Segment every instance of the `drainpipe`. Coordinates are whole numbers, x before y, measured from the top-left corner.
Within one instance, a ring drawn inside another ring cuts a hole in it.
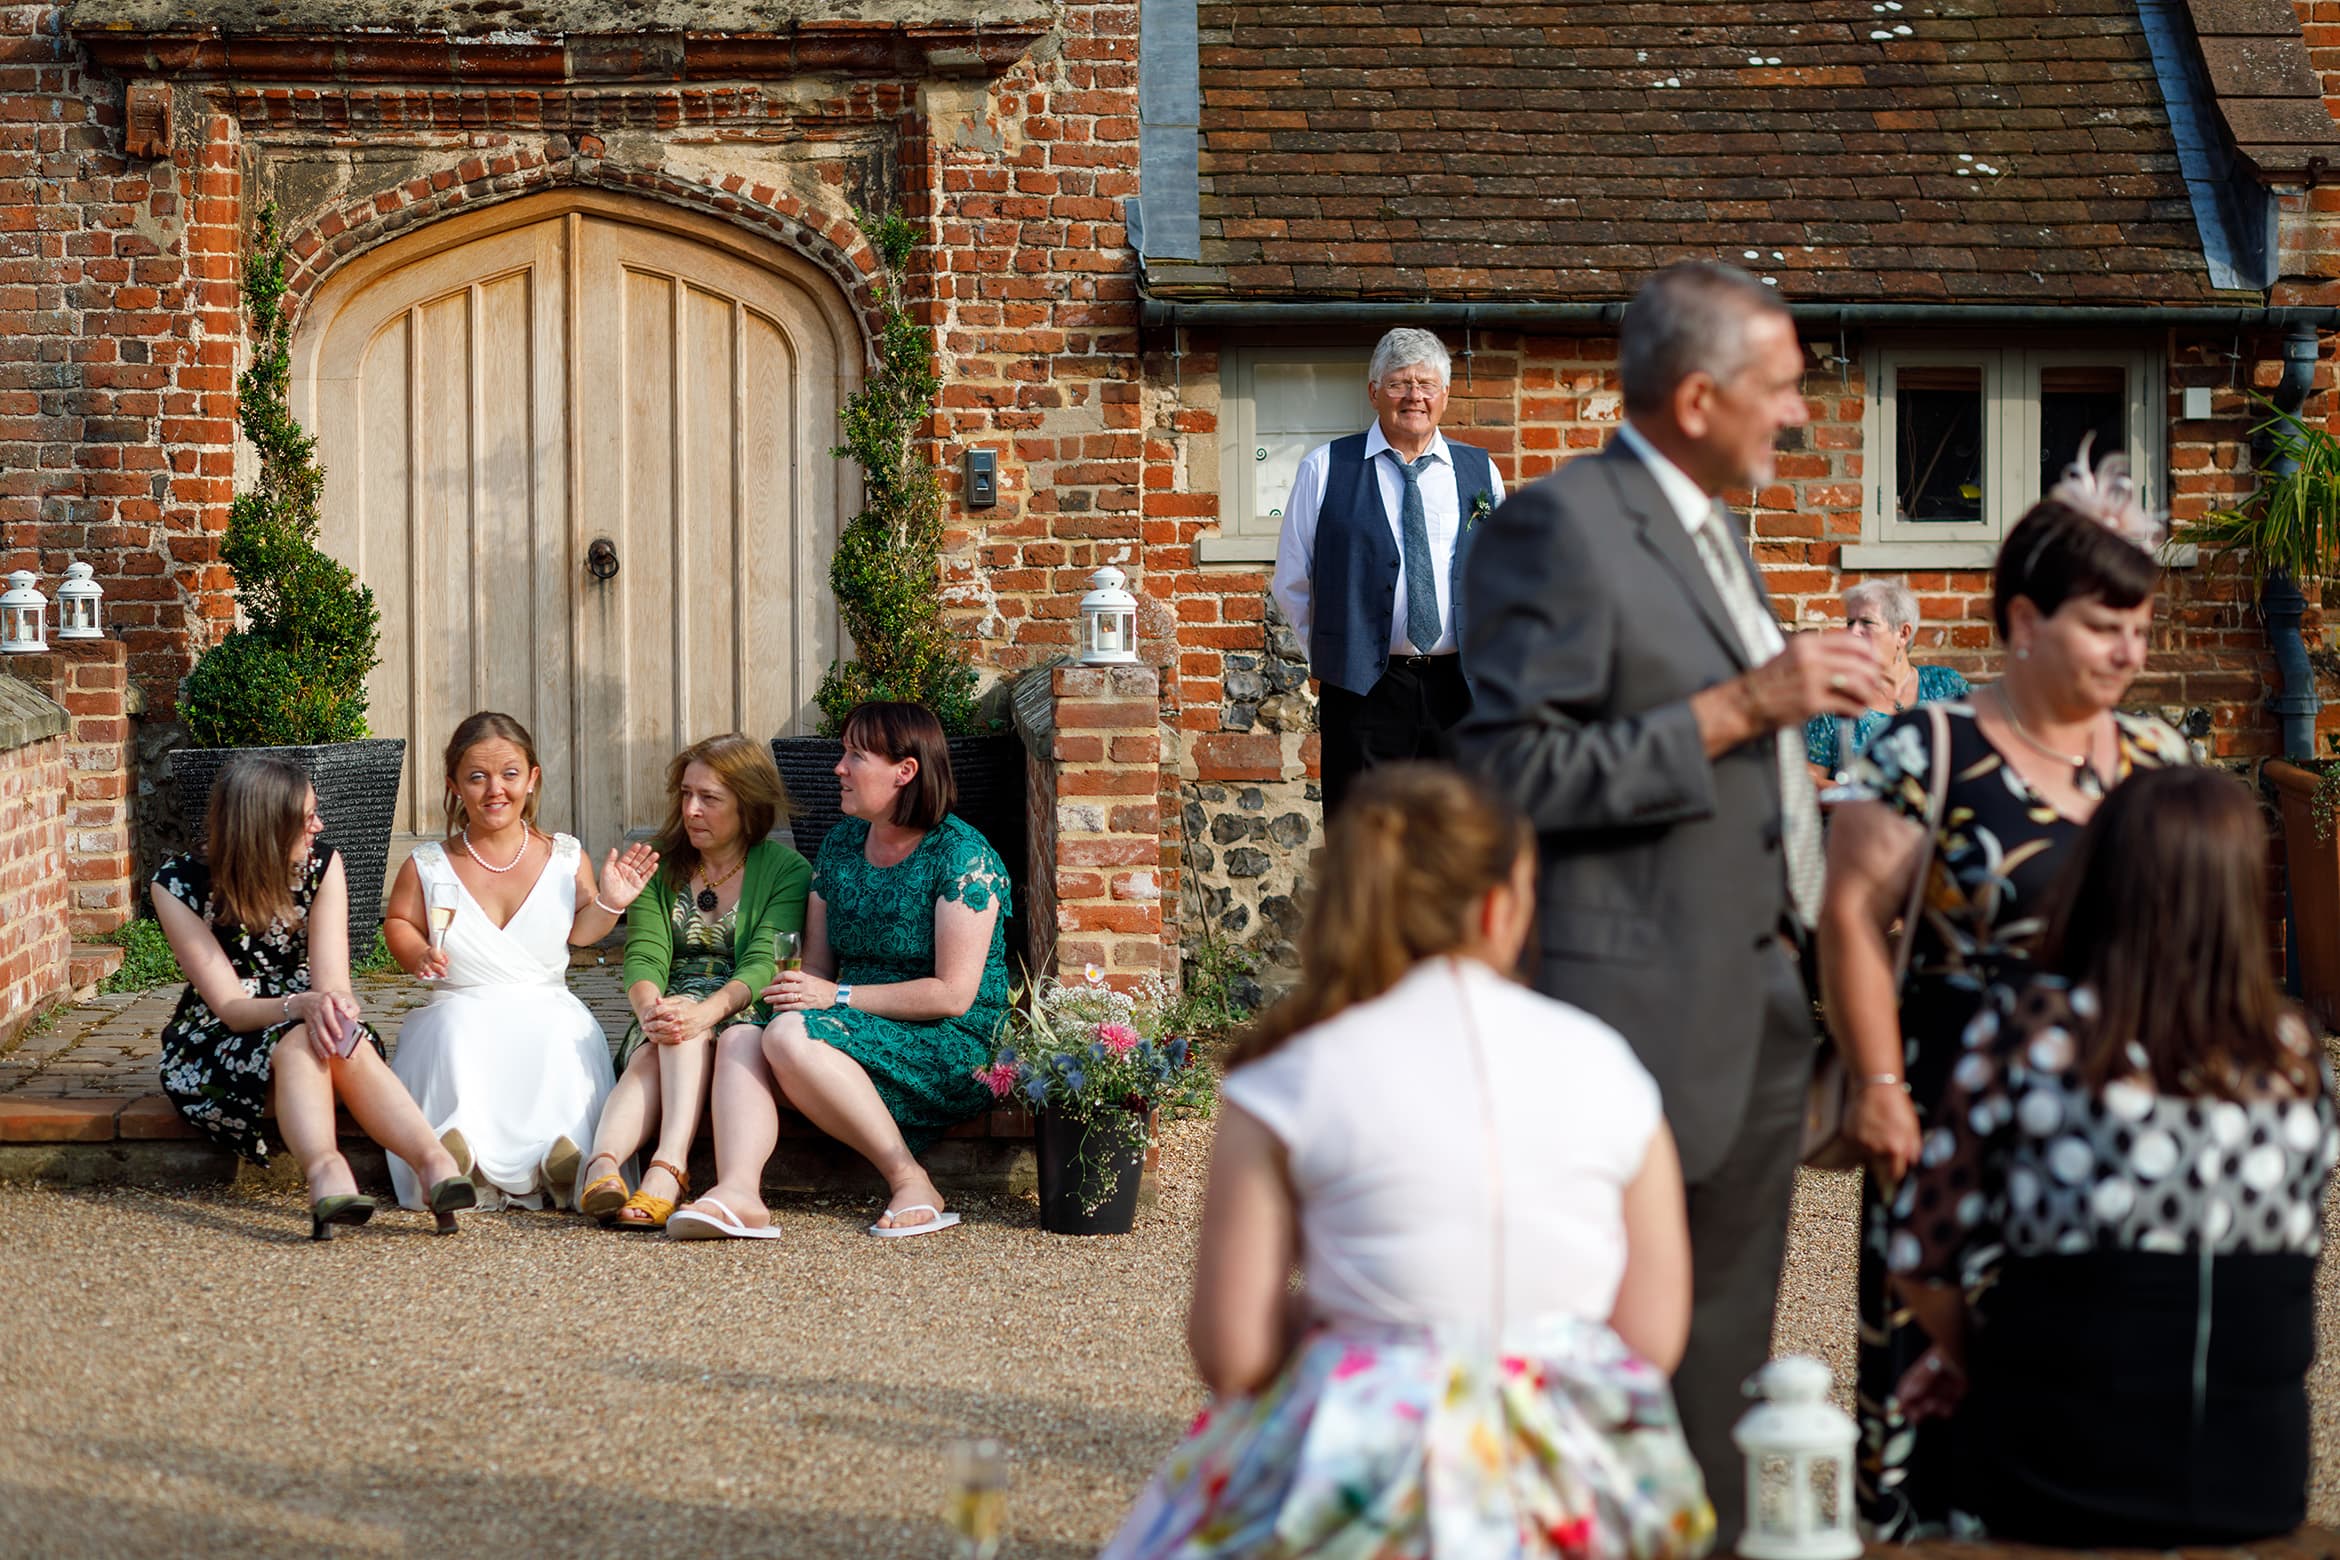
[[[2298,583],[2286,573],[2270,573],[2262,584],[2262,622],[2279,671],[2280,689],[2267,702],[2279,721],[2285,759],[2298,763],[2314,758],[2314,733],[2320,703],[2300,626],[2307,601]],[[2285,334],[2283,371],[2271,398],[2282,414],[2296,415],[2310,391],[2318,355],[2316,327],[2303,321],[2293,323]],[[2296,468],[2296,463],[2264,450],[2266,476],[2278,478]]]

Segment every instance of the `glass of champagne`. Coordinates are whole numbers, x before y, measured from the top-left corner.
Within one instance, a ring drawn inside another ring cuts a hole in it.
[[[802,969],[802,933],[792,930],[777,930],[773,935],[773,956],[776,968],[781,971],[794,971]]]
[[[1003,1539],[1007,1468],[1004,1451],[996,1440],[985,1438],[955,1442],[952,1448],[953,1485],[944,1510],[944,1521],[954,1540],[954,1553],[961,1560],[994,1560]]]
[[[1857,720],[1839,715],[1836,719],[1837,760],[1832,777],[1832,783],[1819,791],[1819,801],[1824,807],[1847,801],[1867,799],[1868,792],[1852,782],[1852,769],[1856,753]]]
[[[434,883],[429,886],[427,896],[427,910],[429,930],[429,947],[433,954],[441,955],[445,953],[450,928],[456,915],[458,894],[456,885],[445,883]],[[424,979],[435,979],[435,976],[425,976]]]

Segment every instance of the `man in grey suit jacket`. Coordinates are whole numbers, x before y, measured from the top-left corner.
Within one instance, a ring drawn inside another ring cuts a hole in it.
[[[1858,715],[1878,698],[1875,658],[1849,633],[1779,634],[1752,558],[1715,494],[1769,482],[1778,434],[1805,423],[1801,347],[1777,296],[1732,267],[1701,263],[1671,267],[1641,289],[1624,316],[1620,366],[1628,424],[1605,450],[1526,487],[1496,510],[1472,545],[1463,579],[1464,662],[1475,705],[1458,734],[1461,760],[1527,810],[1540,838],[1538,989],[1605,1019],[1627,1038],[1660,1086],[1688,1188],[1694,1286],[1691,1340],[1674,1382],[1686,1433],[1707,1477],[1727,1549],[1742,1524],[1743,1472],[1728,1432],[1744,1405],[1740,1383],[1767,1357],[1813,1033],[1795,952],[1817,906],[1820,820],[1802,759],[1802,724],[1814,714]]]

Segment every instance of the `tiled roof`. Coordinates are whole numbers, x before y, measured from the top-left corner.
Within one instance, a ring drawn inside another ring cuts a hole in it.
[[[2213,292],[2136,0],[1658,0],[1648,3],[1228,4],[1202,0],[1202,260],[1149,264],[1149,290],[1162,297],[1618,300],[1652,269],[1684,256],[1719,256],[1761,271],[1797,301],[2192,302],[2235,298]]]

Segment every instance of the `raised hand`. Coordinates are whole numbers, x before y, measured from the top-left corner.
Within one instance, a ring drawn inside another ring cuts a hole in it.
[[[607,853],[600,877],[600,892],[605,905],[618,910],[624,910],[639,896],[656,870],[659,859],[657,852],[646,843],[636,842],[626,848],[622,854],[614,848]]]

